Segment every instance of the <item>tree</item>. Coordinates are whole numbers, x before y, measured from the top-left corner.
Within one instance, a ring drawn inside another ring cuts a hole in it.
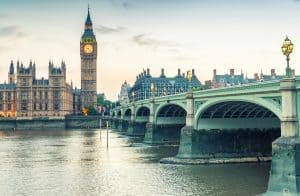
[[[88,115],[97,115],[97,111],[93,106],[89,106],[87,107],[88,111]]]
[[[97,97],[97,105],[101,105],[101,107],[104,103],[104,95],[102,94],[98,94]]]

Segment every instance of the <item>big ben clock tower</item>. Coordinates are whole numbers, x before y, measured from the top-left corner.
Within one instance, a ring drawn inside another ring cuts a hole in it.
[[[81,101],[82,107],[86,107],[93,106],[95,109],[97,105],[97,43],[96,38],[93,32],[93,27],[92,22],[90,16],[90,12],[88,8],[88,13],[85,24],[85,29],[80,42],[81,67]]]

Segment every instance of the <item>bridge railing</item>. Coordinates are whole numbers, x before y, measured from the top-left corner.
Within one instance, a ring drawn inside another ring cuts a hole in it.
[[[272,80],[274,81],[269,81],[263,82],[253,83],[238,85],[227,87],[223,87],[210,89],[202,90],[193,90],[193,96],[197,98],[215,95],[218,94],[218,95],[226,92],[226,94],[230,94],[234,93],[235,94],[241,92],[245,93],[262,92],[269,91],[279,92],[280,86],[280,81],[278,80]],[[181,100],[185,98],[186,92],[185,93],[181,93],[173,95],[170,95],[158,97],[154,97],[155,102],[168,101],[172,101]],[[137,105],[145,105],[149,103],[151,99],[146,99],[133,102]],[[119,106],[113,109],[118,110],[123,106]],[[299,88],[300,86],[300,78],[298,78],[297,82],[299,83]],[[127,108],[128,106],[133,103],[128,103]]]
[[[236,93],[239,91],[246,91],[251,92],[256,91],[254,92],[265,91],[271,91],[269,90],[279,91],[280,85],[280,81],[276,80],[277,81],[271,81],[255,83],[246,84],[233,86],[227,87],[216,88],[204,90],[200,90],[196,91],[193,92],[194,96],[206,96],[211,94],[215,94],[224,93],[224,92],[229,93],[233,92]]]

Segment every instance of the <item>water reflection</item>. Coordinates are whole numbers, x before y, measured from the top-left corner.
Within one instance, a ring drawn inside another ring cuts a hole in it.
[[[178,146],[152,146],[141,144],[142,138],[130,138],[111,131],[109,133],[109,148],[106,148],[106,132],[102,132],[100,140],[100,130],[38,130],[36,131],[0,131],[0,195],[226,195],[252,195],[262,193],[266,191],[270,164],[240,164],[218,165],[178,165],[158,164],[159,159],[164,157],[175,156],[178,150]]]

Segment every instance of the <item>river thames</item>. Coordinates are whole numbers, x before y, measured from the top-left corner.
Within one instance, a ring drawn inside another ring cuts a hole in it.
[[[106,131],[102,131],[100,138],[100,130],[45,130],[27,131],[0,131],[0,195],[119,195],[216,195],[232,196],[237,195],[256,195],[266,192],[269,173],[270,163],[211,165],[180,165],[160,164],[159,159],[175,155],[179,147],[173,146],[150,146],[141,143],[142,138],[131,138],[109,130],[109,145],[107,149]]]

